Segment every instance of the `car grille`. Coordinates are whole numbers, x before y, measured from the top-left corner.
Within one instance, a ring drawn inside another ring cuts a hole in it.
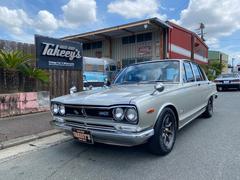
[[[116,131],[116,128],[114,126],[108,125],[99,124],[91,123],[86,123],[78,121],[70,120],[65,120],[65,124],[68,126],[76,128],[81,128],[91,130],[97,130],[101,131],[114,132]]]
[[[83,117],[101,118],[108,119],[113,119],[112,109],[101,107],[84,106],[76,105],[65,105],[66,115],[66,116]]]

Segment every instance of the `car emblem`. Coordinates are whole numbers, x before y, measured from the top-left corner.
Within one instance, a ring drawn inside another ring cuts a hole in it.
[[[88,116],[87,115],[86,112],[84,108],[82,108],[81,111],[84,117]]]

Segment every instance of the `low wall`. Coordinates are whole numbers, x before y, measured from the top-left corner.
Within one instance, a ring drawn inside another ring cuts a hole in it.
[[[20,93],[4,94],[0,94],[0,117],[5,117],[9,116],[25,114],[33,112],[38,112],[45,111],[49,110],[50,99],[48,91],[41,91],[39,92],[26,92]]]

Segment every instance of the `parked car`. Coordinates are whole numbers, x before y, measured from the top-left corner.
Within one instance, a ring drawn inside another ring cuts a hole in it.
[[[92,143],[97,142],[116,145],[131,146],[142,144],[147,142],[151,151],[156,154],[163,155],[168,154],[172,149],[174,145],[177,131],[202,114],[206,117],[211,117],[213,112],[213,102],[216,95],[216,85],[208,80],[204,72],[198,64],[185,60],[156,60],[132,65],[128,66],[119,73],[114,82],[110,87],[103,87],[102,89],[80,92],[52,99],[51,104],[51,109],[53,116],[52,125],[58,128],[63,129],[81,142]]]
[[[240,75],[237,73],[231,73],[229,74],[222,74],[217,77],[214,82],[216,83],[217,89],[219,91],[220,91],[232,88],[239,89],[240,91]]]

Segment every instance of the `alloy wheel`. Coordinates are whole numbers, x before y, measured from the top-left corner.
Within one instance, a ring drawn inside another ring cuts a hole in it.
[[[163,120],[162,126],[162,130],[161,137],[165,146],[169,149],[172,147],[174,141],[175,131],[174,117],[170,114],[166,114]]]

